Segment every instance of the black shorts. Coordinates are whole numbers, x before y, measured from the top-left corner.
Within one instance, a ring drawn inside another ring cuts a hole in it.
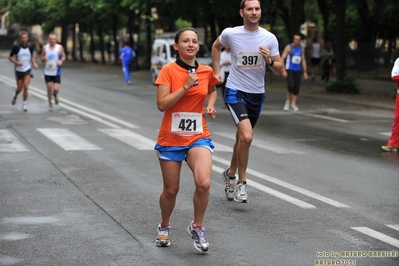
[[[26,76],[30,76],[31,74],[31,69],[28,70],[24,72],[15,71],[16,80],[20,80],[24,78]]]
[[[312,56],[311,60],[311,64],[314,65],[316,65],[320,64],[321,58],[313,58]]]
[[[287,86],[288,92],[294,95],[298,95],[301,81],[301,71],[297,71],[287,70],[287,76],[288,74],[287,81]]]
[[[236,125],[241,121],[245,119],[249,119],[251,123],[253,129],[255,125],[263,108],[263,103],[265,99],[265,93],[248,93],[226,87],[224,94],[224,99]]]
[[[59,83],[60,85],[61,81],[61,77],[59,75],[55,76],[50,76],[46,75],[44,76],[45,78],[45,82],[47,83],[51,82],[55,83]]]

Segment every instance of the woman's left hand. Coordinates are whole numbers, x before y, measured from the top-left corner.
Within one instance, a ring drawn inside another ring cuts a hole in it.
[[[206,111],[210,118],[212,119],[216,118],[216,109],[213,107],[206,107]]]

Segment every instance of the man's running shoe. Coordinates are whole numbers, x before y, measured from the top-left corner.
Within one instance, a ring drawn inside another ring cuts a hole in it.
[[[239,182],[237,185],[234,197],[234,201],[242,203],[247,203],[248,201],[248,196],[246,190],[246,184],[242,183],[244,182]]]
[[[296,112],[300,110],[299,109],[297,105],[295,104],[291,104],[291,107],[295,113]]]
[[[286,101],[283,108],[284,111],[289,111],[290,107],[290,101],[287,101],[286,99]]]
[[[53,95],[54,97],[54,101],[57,106],[59,102],[58,99],[58,94],[54,93]]]
[[[397,148],[394,147],[389,145],[385,145],[381,146],[382,150],[388,152],[397,152]]]
[[[27,104],[23,104],[22,108],[24,112],[27,112]]]
[[[11,103],[13,104],[11,105],[15,105],[16,103],[17,98],[18,97],[14,96]]]
[[[50,112],[53,111],[52,107],[52,103],[50,101],[49,106],[49,110]]]
[[[205,237],[205,227],[203,226],[200,228],[194,228],[193,222],[191,222],[187,229],[187,231],[189,235],[193,240],[194,238],[194,245],[195,249],[199,251],[204,252],[208,251],[209,247],[209,243],[207,241]]]
[[[226,184],[225,189],[225,193],[226,197],[228,200],[232,200],[234,199],[235,183],[235,176],[229,176],[228,174],[228,170],[230,169],[226,169],[223,173],[222,176],[223,180],[225,183]]]
[[[157,230],[157,237],[155,242],[157,247],[166,247],[170,246],[169,231],[171,230],[171,226],[170,225],[166,227],[161,226],[161,224],[159,224]]]

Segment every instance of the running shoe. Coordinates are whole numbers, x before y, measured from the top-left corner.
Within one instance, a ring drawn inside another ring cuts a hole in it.
[[[14,96],[11,103],[13,104],[11,105],[15,105],[16,103],[17,98],[18,97]]]
[[[27,112],[27,104],[23,104],[22,108],[24,112]]]
[[[234,201],[241,203],[247,203],[248,201],[248,196],[246,190],[246,184],[242,183],[244,182],[239,182],[237,185],[234,197]]]
[[[299,109],[297,105],[295,104],[291,104],[291,107],[295,113],[296,112],[300,110]]]
[[[51,113],[52,109],[52,103],[50,101],[49,106],[49,110]]]
[[[286,101],[284,106],[283,109],[285,111],[289,111],[290,106],[290,102],[288,101]]]
[[[225,186],[225,193],[226,197],[228,200],[232,200],[234,199],[235,183],[235,176],[229,176],[228,174],[228,170],[230,169],[226,169],[223,173],[222,175],[223,181],[224,181],[226,185]]]
[[[159,224],[157,228],[157,237],[155,242],[156,246],[161,247],[166,247],[170,246],[171,242],[170,244],[169,234],[171,227],[170,225],[166,227],[161,226],[161,224]]]
[[[209,243],[207,241],[205,237],[205,227],[203,226],[200,228],[194,228],[193,221],[192,221],[189,226],[188,225],[187,231],[189,235],[194,241],[194,245],[195,249],[199,251],[204,252],[208,251],[209,247]]]
[[[381,146],[382,150],[388,152],[397,152],[397,148],[394,147],[389,145],[385,145]]]
[[[59,102],[58,99],[58,94],[54,93],[53,92],[54,100],[54,101],[57,106]]]

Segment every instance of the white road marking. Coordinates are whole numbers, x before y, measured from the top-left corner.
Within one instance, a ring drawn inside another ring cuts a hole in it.
[[[67,151],[92,150],[102,150],[101,148],[94,144],[86,140],[68,129],[62,128],[38,128],[37,130],[56,144],[62,148]]]
[[[355,230],[371,237],[377,239],[381,241],[389,244],[398,248],[399,248],[399,240],[374,230],[367,227],[350,227]]]
[[[307,116],[318,118],[322,119],[329,120],[342,123],[349,123],[350,121],[342,119],[336,118],[335,118],[328,116],[321,115],[308,113],[302,112],[298,112],[296,113],[301,114]]]
[[[123,142],[127,144],[140,150],[154,150],[154,147],[156,143],[156,141],[143,136],[131,131],[132,130],[126,129],[98,129],[99,131]]]
[[[66,99],[62,97],[62,103],[59,105],[63,108],[74,112],[86,117],[94,120],[108,126],[112,128],[121,128],[114,124],[104,120],[101,118],[104,118],[127,127],[132,128],[139,128],[133,124],[103,113],[95,110],[73,102]],[[48,101],[46,93],[42,90],[30,85],[29,88],[29,93],[34,96],[43,100]],[[11,86],[15,86],[15,80],[12,79],[0,74],[0,79],[5,83]]]
[[[398,231],[399,231],[399,224],[389,225],[391,224],[386,224],[386,226],[387,226]]]
[[[257,177],[264,180],[268,181],[286,188],[294,191],[323,202],[339,208],[351,208],[351,207],[347,205],[326,197],[299,187],[278,179],[256,171],[248,168],[247,173]],[[228,166],[230,165],[230,161],[228,161],[219,157],[215,156],[213,156],[213,160]]]
[[[296,198],[292,197],[288,195],[273,189],[251,180],[247,178],[246,181],[247,181],[247,185],[252,187],[258,190],[278,198],[295,205],[305,209],[315,209],[317,208],[313,205],[309,204]],[[224,169],[221,168],[217,166],[213,165],[213,171],[218,172],[216,173],[222,174],[224,170]]]
[[[215,151],[228,152],[233,152],[233,148],[231,146],[223,145],[225,144],[218,143],[212,140],[212,141],[215,146]]]
[[[389,137],[391,136],[391,132],[381,132],[378,134]]]
[[[259,140],[255,138],[252,143],[251,146],[255,146],[259,148],[280,154],[304,154],[303,152],[295,151],[295,150],[278,147],[270,143],[265,141]],[[218,135],[235,141],[236,138],[235,133],[219,132],[212,132],[213,135]]]
[[[10,130],[6,129],[0,129],[0,152],[22,152],[29,151],[29,150],[19,139],[14,136]]]

